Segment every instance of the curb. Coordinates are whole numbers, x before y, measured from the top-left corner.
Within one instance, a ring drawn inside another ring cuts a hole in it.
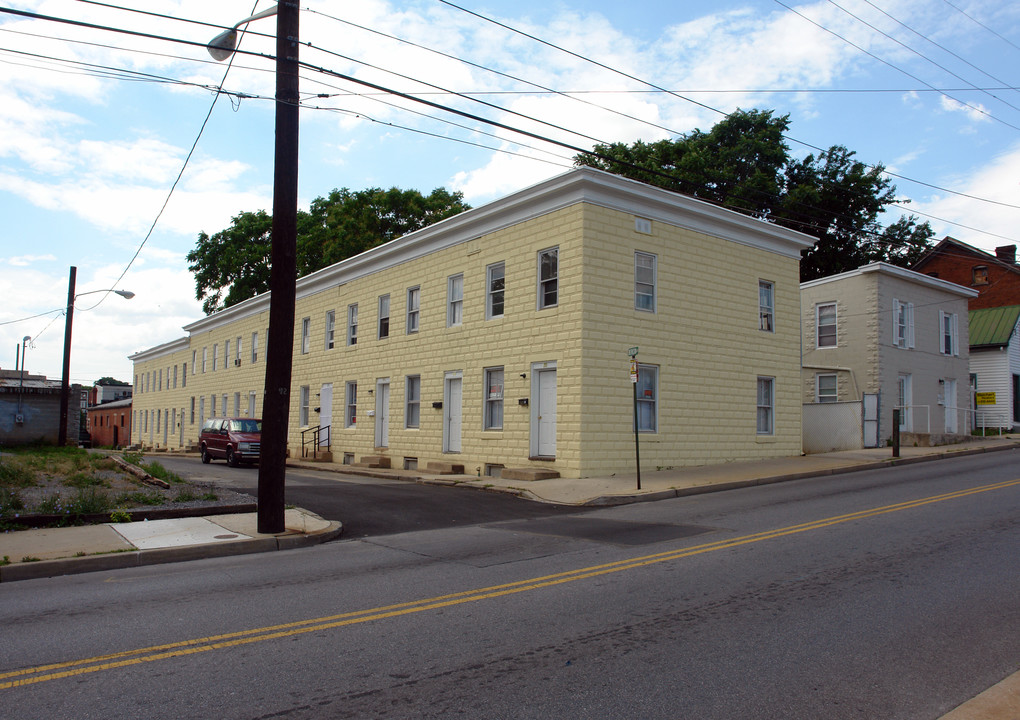
[[[330,520],[328,527],[318,532],[238,540],[226,542],[200,544],[178,547],[148,549],[12,564],[0,567],[0,583],[75,574],[105,571],[210,558],[228,557],[283,550],[301,549],[331,541],[342,535],[342,523]],[[318,515],[304,510],[307,515],[321,519]]]

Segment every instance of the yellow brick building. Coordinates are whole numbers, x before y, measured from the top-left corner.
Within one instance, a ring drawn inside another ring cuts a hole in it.
[[[352,463],[373,455],[388,458],[393,467],[422,467],[439,462],[463,465],[467,473],[494,474],[506,469],[543,468],[573,478],[633,471],[635,404],[638,415],[643,470],[800,454],[801,440],[799,254],[812,241],[807,236],[677,194],[584,167],[388,243],[298,280],[288,449],[292,457],[302,455],[302,429],[327,428],[334,463]],[[185,326],[187,337],[132,355],[135,371],[133,440],[148,447],[185,447],[196,441],[203,418],[261,414],[269,304],[267,293]],[[628,349],[638,348],[635,384]]]

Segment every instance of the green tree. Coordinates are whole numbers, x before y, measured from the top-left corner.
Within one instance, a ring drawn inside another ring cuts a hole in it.
[[[801,281],[837,274],[879,260],[907,267],[931,247],[931,226],[906,215],[883,230],[878,220],[888,206],[897,202],[895,190],[882,165],[868,166],[854,158],[854,153],[838,145],[799,160],[792,158],[783,137],[789,126],[789,116],[774,116],[771,111],[736,111],[706,132],[695,130],[676,139],[657,142],[595,146],[594,155],[578,155],[574,164],[595,167],[683,193],[817,237],[815,245],[802,253]]]
[[[95,382],[95,385],[100,386],[121,386],[130,385],[130,383],[125,382],[117,380],[115,378],[108,376],[104,376]]]
[[[428,195],[412,190],[374,188],[356,191],[344,188],[315,199],[307,212],[298,211],[297,264],[298,277],[306,275],[393,239],[469,209],[461,194],[437,188]],[[200,233],[195,247],[188,255],[189,269],[195,276],[197,298],[203,301],[203,311],[210,314],[269,290],[272,217],[264,211],[242,213],[232,218],[231,226],[212,235]]]

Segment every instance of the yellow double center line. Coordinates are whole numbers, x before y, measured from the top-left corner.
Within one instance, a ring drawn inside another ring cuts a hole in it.
[[[27,668],[0,673],[0,689],[5,689],[237,646],[407,615],[540,589],[707,553],[821,529],[827,527],[1020,485],[1017,479],[957,491],[822,519],[811,522],[718,541],[514,582],[408,602],[283,624],[188,640],[77,660]]]

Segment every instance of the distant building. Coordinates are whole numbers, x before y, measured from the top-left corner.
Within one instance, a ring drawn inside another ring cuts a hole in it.
[[[87,412],[89,430],[93,447],[104,447],[108,446],[116,448],[130,444],[131,434],[131,420],[132,400],[128,398],[90,407]]]
[[[99,385],[97,384],[89,389],[89,406],[100,405],[106,403],[126,399],[132,397],[132,386],[128,384],[120,385]]]
[[[975,387],[979,425],[987,427],[1010,428],[1020,426],[1020,336],[1020,304],[1002,307],[970,310],[970,367]]]
[[[973,289],[978,294],[968,302],[971,310],[1020,304],[1020,266],[1017,262],[1015,245],[997,247],[994,255],[947,236],[913,266],[914,271]]]

